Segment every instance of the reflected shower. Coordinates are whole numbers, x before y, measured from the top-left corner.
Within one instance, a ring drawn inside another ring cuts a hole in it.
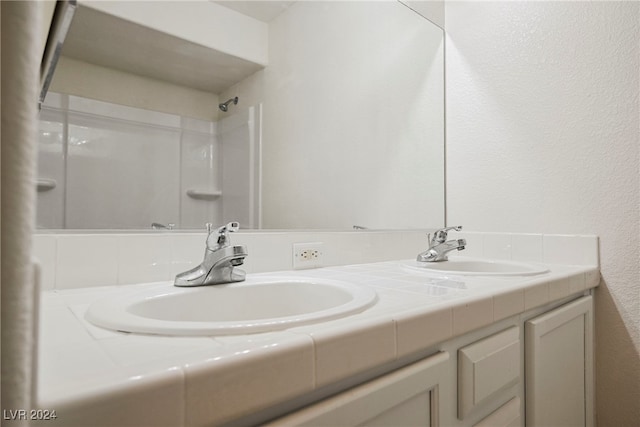
[[[237,105],[238,101],[238,97],[237,96],[234,98],[232,98],[223,103],[220,103],[219,106],[220,110],[227,113],[229,104],[233,102],[234,105]]]

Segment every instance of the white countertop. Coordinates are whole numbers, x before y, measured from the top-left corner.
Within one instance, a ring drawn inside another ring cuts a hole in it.
[[[216,337],[170,337],[129,334],[102,329],[84,321],[84,313],[93,301],[120,292],[123,286],[113,286],[43,292],[41,298],[38,373],[38,399],[42,408],[55,410],[58,418],[46,425],[84,425],[90,420],[97,425],[172,426],[218,424],[276,404],[428,348],[459,335],[597,286],[599,282],[598,266],[546,265],[550,271],[542,275],[523,277],[438,276],[411,272],[403,268],[398,260],[376,263],[270,273],[260,275],[320,277],[338,279],[376,289],[379,300],[375,305],[361,313],[341,319],[262,334]]]

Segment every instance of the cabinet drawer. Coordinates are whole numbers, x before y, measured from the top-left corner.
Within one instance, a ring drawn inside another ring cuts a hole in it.
[[[517,397],[512,399],[485,418],[472,427],[518,427],[521,425],[520,398]]]
[[[515,385],[520,380],[520,349],[519,330],[516,326],[508,329],[460,349],[458,353],[458,418],[463,419],[471,410],[487,401],[491,400],[495,395],[511,386]]]
[[[447,395],[446,379],[450,378],[448,353],[442,352],[366,383],[264,425],[263,427],[317,426],[424,426],[434,427],[440,425],[439,415],[441,402],[440,393]]]

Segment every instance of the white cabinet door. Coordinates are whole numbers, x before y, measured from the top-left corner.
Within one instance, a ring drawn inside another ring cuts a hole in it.
[[[525,418],[527,427],[558,426],[566,427],[575,426],[593,426],[593,384],[592,296],[587,296],[558,308],[525,323]]]
[[[368,426],[391,426],[395,427],[408,426],[441,426],[440,413],[448,413],[441,408],[443,403],[439,397],[443,387],[448,387],[447,381],[451,381],[448,353],[442,352],[425,359],[310,406],[267,424],[271,427],[282,426]]]
[[[520,329],[515,326],[475,342],[462,348],[458,352],[458,418],[462,420],[470,414],[473,410],[493,401],[505,390],[516,385],[520,380],[520,365],[521,361],[520,346]]]
[[[521,427],[520,397],[515,397],[472,427]]]

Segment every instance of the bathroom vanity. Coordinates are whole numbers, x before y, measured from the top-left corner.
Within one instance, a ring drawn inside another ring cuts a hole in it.
[[[418,361],[294,412],[267,424],[272,427],[298,425],[374,425],[507,427],[512,426],[578,425],[593,426],[593,389],[592,296],[586,295],[540,314],[540,310],[518,316],[512,321],[500,322],[476,332],[439,345],[437,352]]]
[[[163,285],[159,282],[135,285],[50,290],[42,293],[39,371],[39,400],[41,409],[56,410],[57,418],[46,425],[191,426],[232,425],[359,425],[528,426],[554,424],[593,425],[592,289],[598,285],[597,238],[585,236],[512,236],[510,250],[517,255],[523,241],[537,241],[545,252],[534,264],[539,267],[533,275],[472,275],[410,269],[411,259],[369,262],[305,270],[285,270],[247,275],[250,280],[282,278],[345,282],[376,292],[377,302],[347,316],[260,333],[206,336],[165,336],[119,332],[94,326],[84,318],[93,303],[136,289],[143,291]],[[484,247],[486,254],[470,253],[475,256],[489,255],[490,241],[502,240],[467,232],[465,237],[476,247]],[[249,251],[260,244],[238,233],[238,241],[248,242]]]

